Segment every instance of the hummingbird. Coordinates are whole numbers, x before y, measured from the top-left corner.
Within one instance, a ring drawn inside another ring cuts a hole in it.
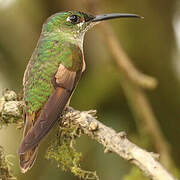
[[[41,34],[36,47],[32,55],[25,71],[23,80],[24,100],[24,127],[23,138],[18,151],[20,158],[20,170],[24,173],[32,167],[36,158],[40,141],[45,137],[55,124],[65,108],[69,105],[71,97],[86,67],[84,59],[83,48],[83,42],[85,33],[93,26],[105,20],[116,18],[126,18],[130,17],[135,18],[140,18],[140,16],[135,14],[127,14],[117,13],[97,15],[95,16],[87,13],[76,11],[66,11],[57,13],[48,18],[43,25]]]

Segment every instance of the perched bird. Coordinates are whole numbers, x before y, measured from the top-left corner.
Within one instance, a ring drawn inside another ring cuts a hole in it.
[[[24,173],[31,168],[36,158],[39,144],[44,137],[52,128],[66,106],[68,106],[73,92],[77,85],[82,73],[85,69],[85,65],[83,51],[83,41],[85,32],[91,27],[104,20],[126,17],[141,17],[134,14],[121,14],[117,13],[113,14],[104,14],[95,16],[81,12],[75,11],[68,11],[54,14],[54,15],[47,19],[43,26],[41,34],[36,47],[28,64],[24,74],[23,84],[24,88],[24,100],[25,104],[24,113],[24,122],[25,124],[23,138],[18,152],[20,156],[20,167],[22,172]]]

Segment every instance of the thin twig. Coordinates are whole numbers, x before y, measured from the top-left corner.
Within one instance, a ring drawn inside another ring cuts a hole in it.
[[[104,35],[103,37],[107,37],[103,40],[105,40],[108,47],[108,48],[112,54],[116,63],[119,68],[119,71],[125,75],[128,79],[128,80],[132,82],[138,86],[147,89],[154,89],[157,85],[157,80],[154,78],[144,74],[136,69],[134,65],[132,64],[130,59],[122,48],[117,38],[113,32],[113,30],[109,24],[108,23],[106,24],[102,24],[100,29],[101,31]]]

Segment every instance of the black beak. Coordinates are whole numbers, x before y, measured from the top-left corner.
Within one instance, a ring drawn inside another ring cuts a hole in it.
[[[103,14],[95,16],[96,17],[92,19],[92,22],[97,22],[110,19],[119,18],[144,18],[140,16],[135,14],[127,14],[117,13],[113,13],[111,14]]]

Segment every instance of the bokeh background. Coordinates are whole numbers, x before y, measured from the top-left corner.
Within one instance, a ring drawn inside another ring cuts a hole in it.
[[[114,30],[117,38],[135,66],[141,71],[146,74],[156,77],[159,83],[156,89],[152,91],[146,91],[147,96],[160,126],[161,130],[169,144],[171,149],[171,157],[176,167],[180,167],[180,72],[180,12],[180,0],[157,0],[159,1],[141,0],[132,1],[130,0],[100,0],[103,8],[101,13],[121,12],[136,13],[146,17],[142,21],[129,19],[113,20],[109,23]],[[148,141],[148,136],[140,137],[141,132],[137,127],[137,122],[132,114],[121,86],[118,70],[109,49],[105,44],[101,32],[97,31],[98,27],[95,27],[88,32],[85,38],[84,47],[85,58],[87,66],[86,72],[82,78],[76,91],[73,96],[71,104],[74,108],[81,110],[97,109],[99,120],[118,131],[123,130],[127,132],[129,138],[143,147],[150,151],[156,151],[151,141]],[[78,0],[74,1],[70,0],[0,0],[0,92],[5,88],[9,88],[18,92],[22,92],[22,80],[24,71],[30,57],[35,47],[40,34],[42,25],[46,18],[57,12],[67,10],[76,10],[87,11],[84,7],[84,0]],[[56,167],[56,163],[45,160],[44,156],[46,150],[54,136],[53,130],[43,143],[42,142],[37,160],[31,171],[24,175],[20,173],[18,164],[17,149],[21,139],[22,131],[17,130],[13,125],[0,130],[0,143],[5,149],[7,154],[13,154],[9,158],[13,165],[12,170],[19,180],[38,180],[79,179],[68,172],[64,172]],[[77,143],[77,149],[83,153],[82,167],[88,170],[96,170],[101,179],[106,180],[116,180],[123,179],[131,170],[132,166],[121,158],[114,154],[104,154],[104,150],[102,146],[86,137],[81,137]]]

